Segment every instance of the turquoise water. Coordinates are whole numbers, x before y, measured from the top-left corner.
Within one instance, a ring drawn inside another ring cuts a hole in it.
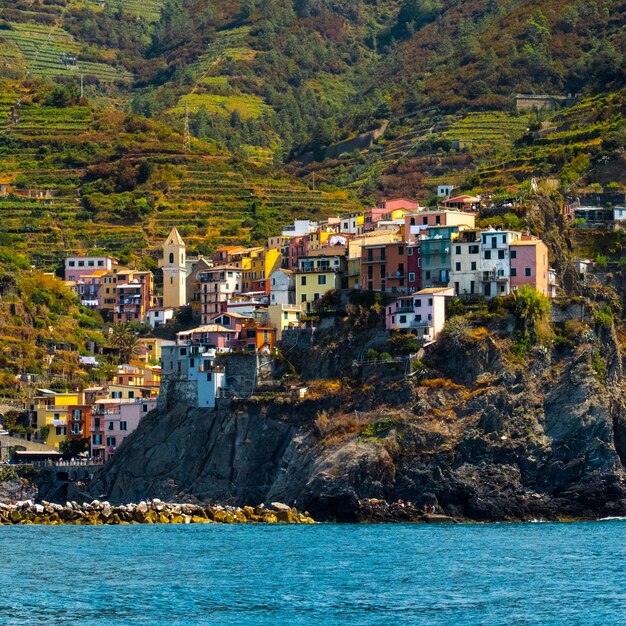
[[[563,624],[605,625],[626,623],[626,521],[575,524],[509,524],[446,526],[411,525],[225,526],[200,525],[182,526],[63,527],[29,526],[0,527],[0,624],[124,624],[168,625],[175,624],[272,625],[283,624],[393,625],[426,624],[432,625]]]

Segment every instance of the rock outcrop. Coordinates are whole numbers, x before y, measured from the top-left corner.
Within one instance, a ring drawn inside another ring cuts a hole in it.
[[[424,380],[404,379],[383,385],[344,383],[341,391],[303,400],[278,395],[273,399],[250,398],[218,411],[196,409],[180,404],[166,413],[151,413],[94,480],[94,494],[105,494],[110,501],[127,502],[154,497],[195,502],[218,501],[240,505],[252,501],[282,501],[310,511],[316,519],[351,521],[369,518],[360,504],[365,499],[403,500],[413,502],[419,510],[426,504],[451,517],[485,520],[588,518],[626,514],[624,384],[619,380],[609,383],[600,380],[586,346],[556,364],[540,349],[522,366],[510,366],[494,344],[480,357],[489,362],[489,372],[477,367],[459,377],[462,384],[446,378]],[[452,368],[462,370],[458,362]]]

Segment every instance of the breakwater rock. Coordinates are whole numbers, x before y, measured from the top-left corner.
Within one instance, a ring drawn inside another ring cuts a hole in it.
[[[267,507],[263,505],[235,507],[231,506],[165,503],[158,499],[147,502],[117,506],[96,500],[85,504],[70,502],[63,505],[46,502],[38,503],[27,501],[12,505],[0,504],[0,525],[32,524],[53,525],[71,524],[76,525],[170,524],[207,523],[274,523],[311,524],[315,521],[305,513],[299,513],[296,509],[281,503],[273,503]]]

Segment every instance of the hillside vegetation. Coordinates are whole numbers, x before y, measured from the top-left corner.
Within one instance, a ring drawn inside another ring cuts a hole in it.
[[[296,216],[323,216],[353,210],[382,196],[407,195],[428,201],[435,186],[444,181],[475,192],[527,185],[532,177],[554,177],[566,193],[596,184],[624,190],[624,3],[617,0],[584,2],[416,0],[150,0],[141,4],[133,0],[0,0],[0,126],[0,182],[26,195],[49,191],[47,199],[0,197],[2,242],[27,252],[37,264],[54,267],[65,252],[104,248],[124,257],[139,248],[150,253],[173,224],[181,227],[193,250],[206,252],[223,242],[257,242]],[[572,106],[557,111],[515,112],[514,95],[520,93],[579,94]],[[192,138],[184,149],[186,118]],[[376,139],[362,134],[377,130]]]

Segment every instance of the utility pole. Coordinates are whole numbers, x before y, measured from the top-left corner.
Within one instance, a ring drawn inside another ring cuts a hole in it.
[[[185,103],[184,133],[183,144],[183,151],[186,155],[190,151],[191,147],[190,133],[189,120],[189,116],[188,103]]]

